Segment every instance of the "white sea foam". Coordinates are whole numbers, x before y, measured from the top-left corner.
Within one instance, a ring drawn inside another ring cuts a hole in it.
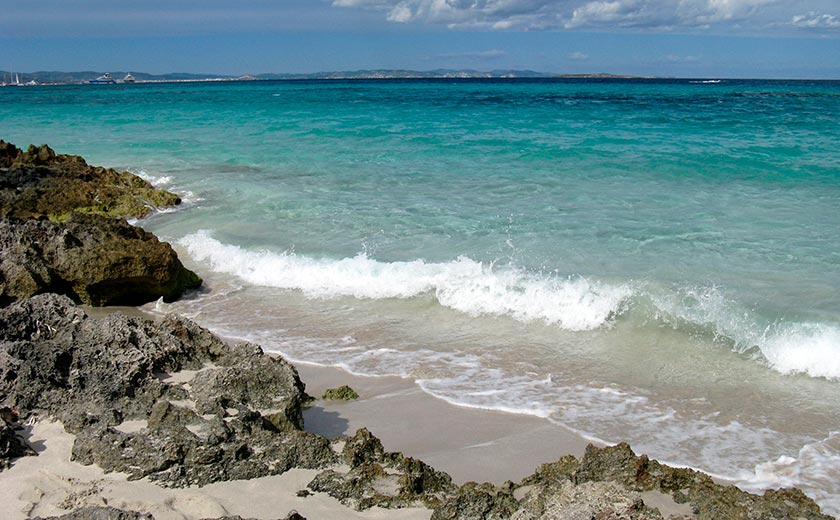
[[[840,432],[835,431],[830,433],[825,439],[807,444],[800,449],[796,457],[782,455],[776,460],[757,465],[754,474],[749,476],[739,483],[739,487],[756,492],[763,489],[795,486],[807,489],[809,493],[821,506],[826,512],[837,514],[840,510],[840,484],[836,477],[837,468],[840,467]]]
[[[833,379],[840,378],[840,328],[821,323],[800,323],[776,327],[759,346],[769,365],[783,374],[802,373],[815,377],[823,377]]]
[[[406,262],[380,262],[363,254],[338,260],[310,258],[292,253],[275,253],[264,251],[249,251],[237,246],[224,244],[215,239],[205,230],[179,240],[195,260],[208,263],[214,271],[231,274],[254,285],[300,290],[310,297],[329,298],[348,296],[363,299],[408,298],[431,293],[442,305],[473,316],[485,315],[508,316],[524,322],[538,321],[575,331],[592,330],[609,323],[620,312],[633,291],[628,285],[615,286],[579,278],[565,279],[531,274],[515,268],[500,268],[465,257],[446,263],[428,263],[422,260]]]
[[[698,327],[718,338],[731,342],[735,351],[744,352],[757,349],[770,367],[783,374],[803,373],[813,377],[823,377],[831,379],[840,379],[840,326],[826,323],[780,323],[762,324],[752,312],[727,297],[722,289],[713,286],[709,287],[689,287],[676,291],[658,295],[652,298],[659,314],[659,318],[673,325]]]
[[[155,176],[150,174],[143,170],[135,170],[131,172],[140,177],[156,187],[165,186],[171,184],[172,180],[172,176]]]

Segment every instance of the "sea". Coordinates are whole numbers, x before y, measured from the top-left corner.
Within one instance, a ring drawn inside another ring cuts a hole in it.
[[[175,303],[152,305],[157,311],[183,314],[225,336],[250,340],[295,362],[340,367],[357,375],[401,375],[432,396],[460,406],[539,417],[602,443],[629,442],[635,451],[671,464],[700,469],[752,491],[798,485],[829,513],[840,514],[840,82],[727,80],[460,80],[275,81],[14,87],[0,88],[0,137],[19,146],[47,143],[60,153],[81,154],[92,164],[130,170],[183,197],[184,203],[136,222],[174,245],[184,262],[204,278],[205,288]]]

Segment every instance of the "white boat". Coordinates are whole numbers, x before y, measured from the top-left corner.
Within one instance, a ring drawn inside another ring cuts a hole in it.
[[[122,81],[124,82],[122,83],[127,83],[131,84],[135,83],[135,78],[129,73],[127,74],[126,74]]]
[[[106,73],[99,77],[88,81],[89,84],[115,84],[116,82],[111,75],[111,74],[106,72]]]

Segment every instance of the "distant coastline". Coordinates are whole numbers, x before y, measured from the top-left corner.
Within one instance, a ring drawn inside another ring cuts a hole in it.
[[[654,79],[654,77],[604,73],[570,74],[561,74],[528,70],[501,70],[485,71],[454,69],[438,69],[427,71],[421,71],[398,69],[365,69],[352,71],[330,71],[311,73],[267,73],[241,76],[210,74],[173,73],[157,75],[139,72],[117,71],[107,71],[115,78],[121,78],[131,73],[135,83],[210,82],[277,80],[331,80],[366,79],[535,79],[551,78],[572,79]],[[44,85],[63,85],[86,84],[106,73],[102,71],[40,71],[28,73],[0,71],[0,78],[5,86]],[[114,83],[124,83],[118,79]]]

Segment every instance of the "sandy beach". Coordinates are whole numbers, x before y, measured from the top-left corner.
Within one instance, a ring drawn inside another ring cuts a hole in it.
[[[198,488],[164,488],[145,480],[128,481],[125,474],[104,472],[96,466],[85,466],[69,461],[74,437],[66,432],[58,422],[42,419],[28,429],[28,439],[40,454],[36,457],[25,457],[14,461],[13,466],[1,474],[0,503],[4,504],[3,519],[14,520],[43,516],[60,515],[81,507],[106,505],[122,509],[152,513],[157,520],[187,520],[234,515],[251,518],[283,518],[293,509],[308,518],[389,519],[421,520],[430,518],[431,511],[418,508],[395,510],[372,509],[364,512],[356,512],[323,493],[318,493],[305,497],[295,496],[319,472],[315,470],[294,469],[282,475],[249,480],[222,482]]]
[[[501,413],[455,406],[426,394],[411,381],[395,377],[358,377],[340,369],[298,364],[297,368],[311,395],[320,397],[326,389],[347,384],[361,395],[358,400],[348,402],[319,400],[304,413],[306,429],[329,437],[353,432],[364,426],[381,439],[387,451],[398,451],[423,460],[437,469],[447,472],[459,484],[471,481],[501,484],[508,480],[517,481],[533,473],[538,465],[570,454],[581,457],[588,442],[575,433],[541,419],[525,415]]]

